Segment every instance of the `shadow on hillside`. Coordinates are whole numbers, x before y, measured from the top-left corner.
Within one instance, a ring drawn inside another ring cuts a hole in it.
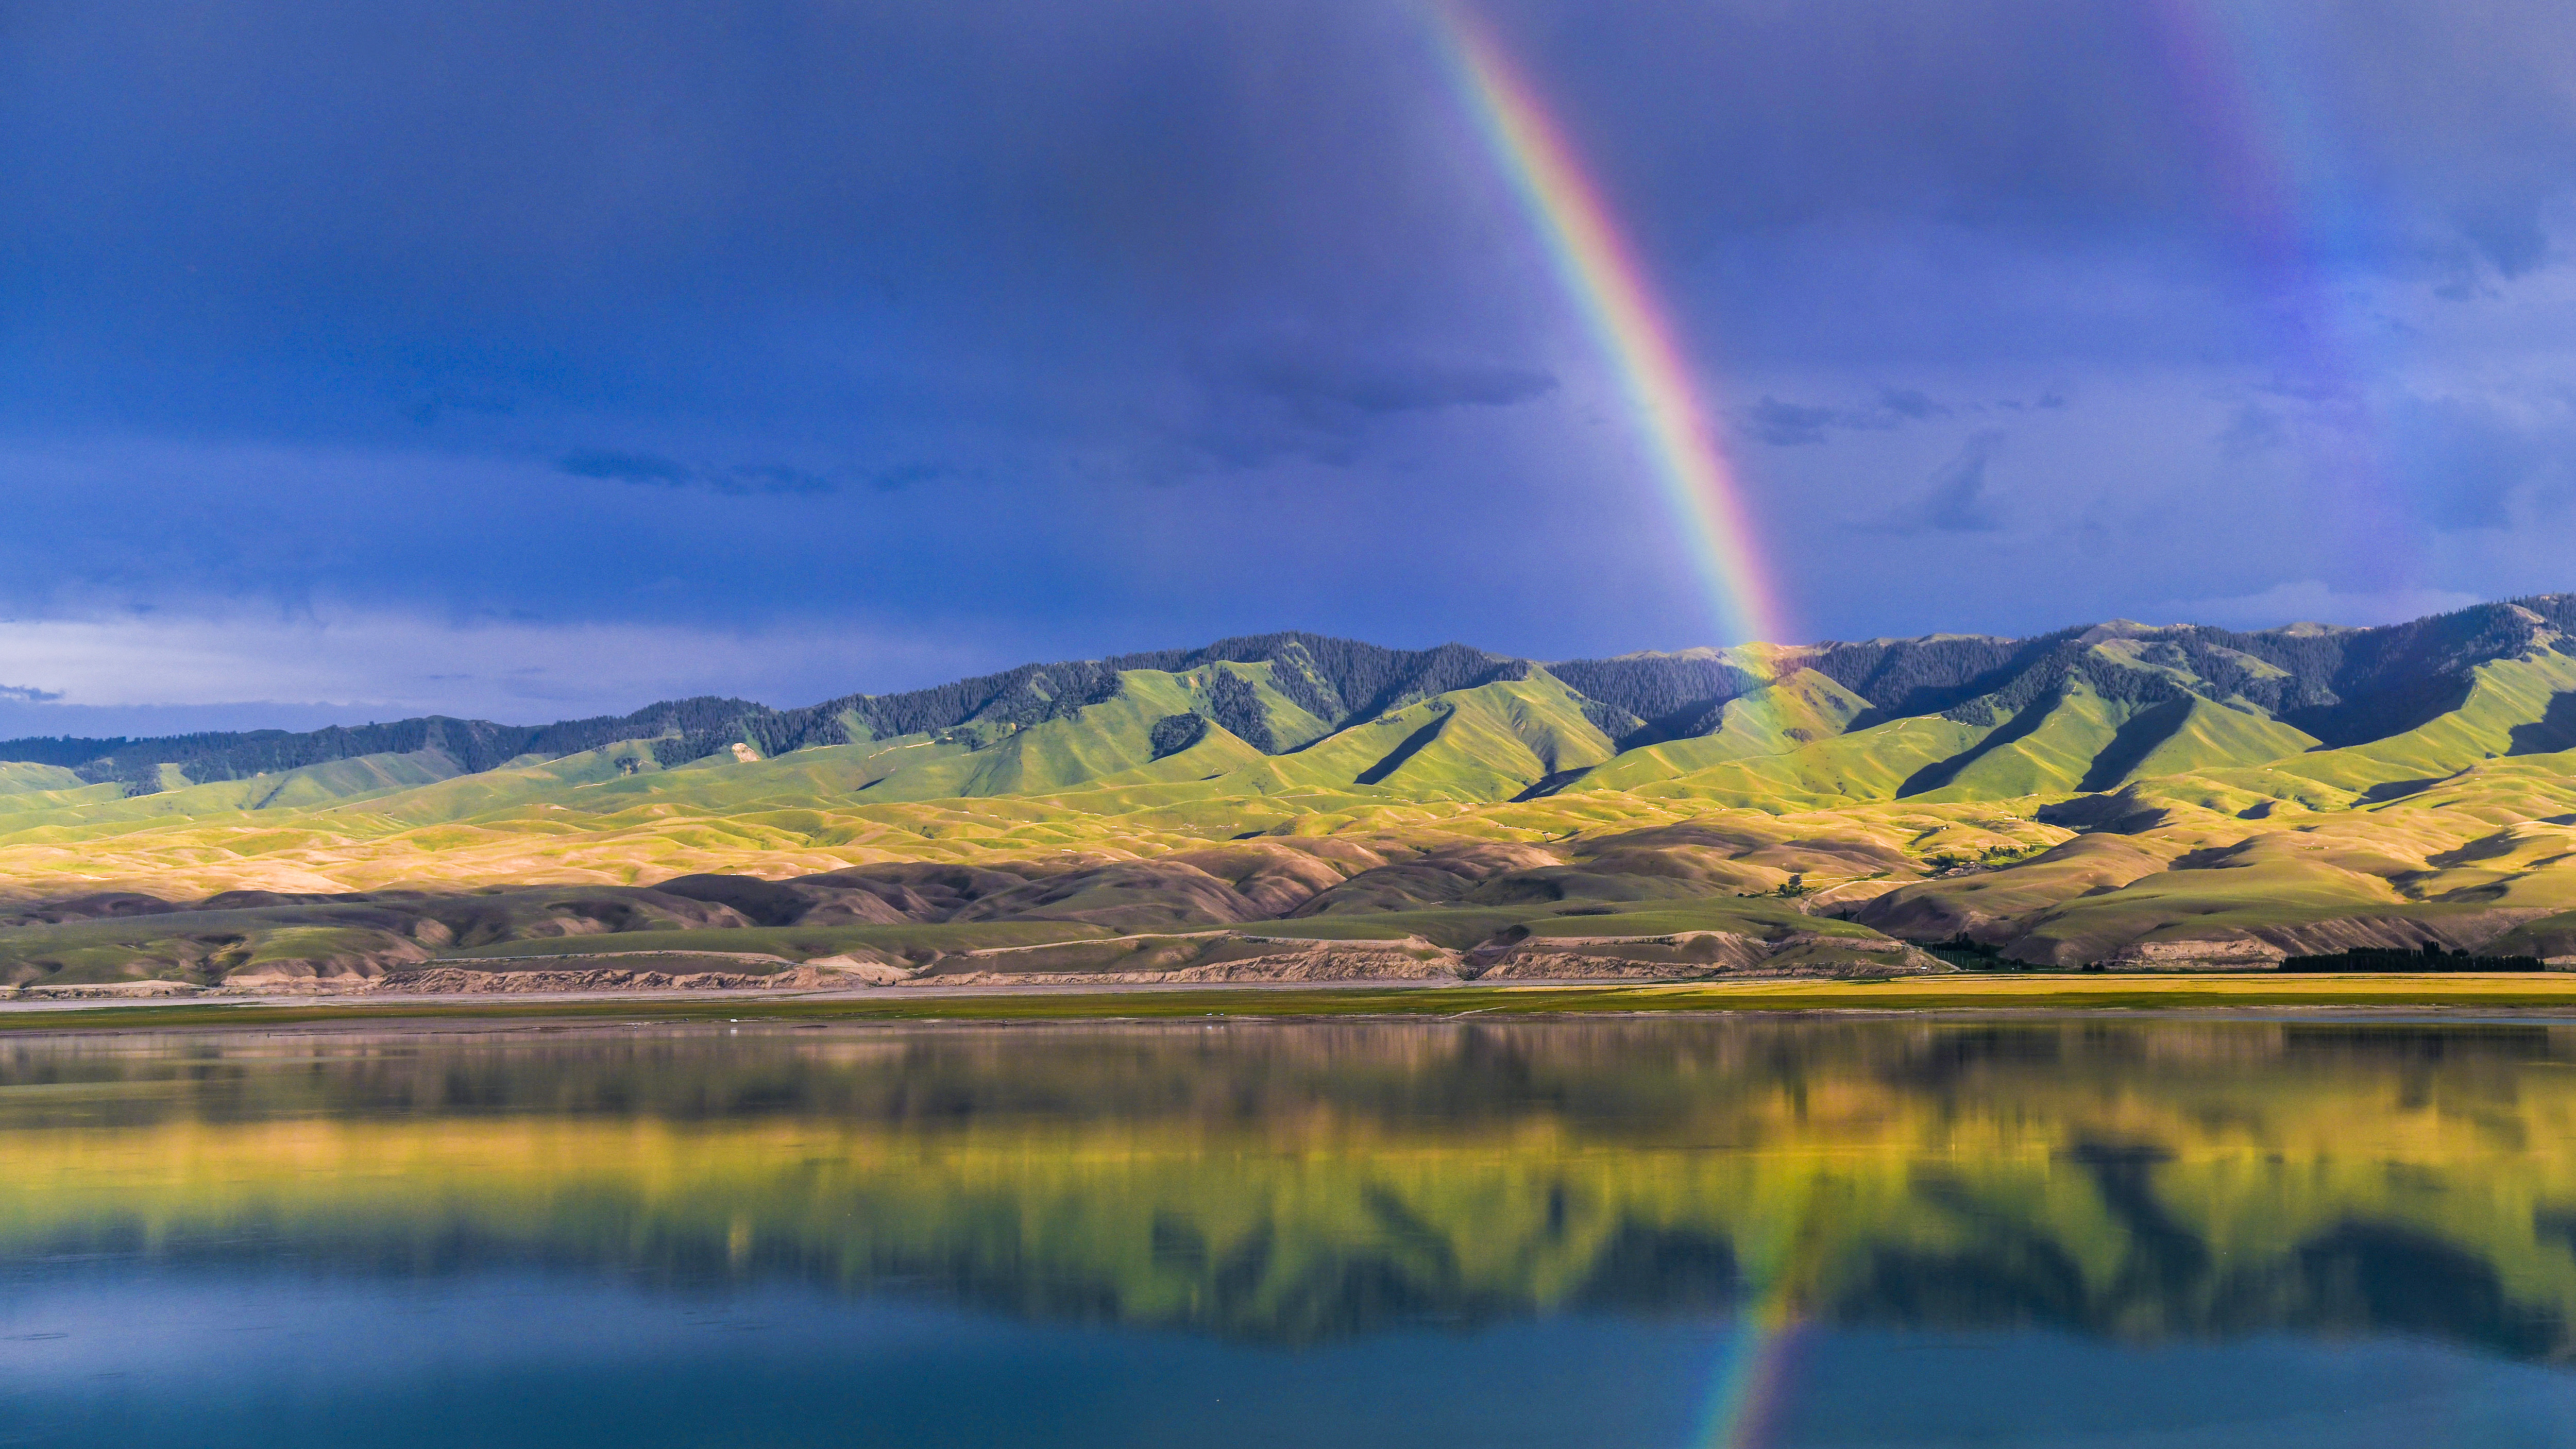
[[[2511,743],[2506,753],[2510,755],[2553,753],[2576,748],[2576,692],[2554,695],[2539,721],[2513,727],[2509,733]]]

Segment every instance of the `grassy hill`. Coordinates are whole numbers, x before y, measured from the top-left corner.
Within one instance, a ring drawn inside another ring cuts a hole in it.
[[[1369,940],[1423,939],[1461,974],[1599,917],[1598,939],[1723,935],[1769,956],[1832,941],[1841,966],[1907,960],[1905,942],[1975,965],[2264,966],[2286,955],[2364,946],[2484,948],[2501,941],[2575,955],[2576,851],[2576,595],[2486,605],[2391,628],[2236,631],[2115,622],[2021,640],[1959,635],[1537,663],[1454,645],[1408,652],[1296,633],[1012,671],[900,696],[853,695],[792,711],[727,700],[674,701],[617,717],[529,727],[436,718],[322,732],[0,742],[0,980],[228,979],[263,962],[283,972],[397,969],[499,944],[689,932],[805,930],[793,943],[742,948],[791,961],[867,951],[911,969],[976,945],[975,929],[1053,922],[1106,933],[1383,917]],[[808,884],[780,919],[672,906],[662,886],[698,875]],[[984,871],[994,889],[940,895],[911,879],[920,871]],[[905,931],[964,930],[933,950]]]

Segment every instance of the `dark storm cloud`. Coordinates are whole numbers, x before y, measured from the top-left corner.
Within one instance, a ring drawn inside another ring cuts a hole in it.
[[[2516,416],[2486,399],[2408,398],[2388,408],[2386,422],[2396,434],[2399,466],[2410,471],[2428,523],[2440,529],[2501,529],[2512,525],[2514,504],[2537,488],[2553,485],[2566,474],[2563,461],[2576,441],[2576,431],[2562,409],[2550,417]]]
[[[2004,527],[1987,492],[1989,467],[2006,438],[2002,430],[1990,429],[1971,434],[1954,456],[1936,471],[1929,490],[1883,524],[1884,531],[1900,534],[1996,532]]]
[[[1291,624],[1418,642],[1456,635],[1548,656],[1708,641],[1690,566],[1661,508],[1628,401],[1452,89],[1426,11],[1368,0],[559,3],[31,0],[0,17],[0,493],[0,609],[72,611],[255,598],[287,611],[337,599],[437,619],[504,613],[662,623],[847,617],[1081,655]],[[2238,7],[2010,0],[1653,3],[1490,0],[1480,9],[1547,98],[1632,241],[1679,344],[1732,410],[1751,511],[1812,632],[2025,627],[2227,593],[2314,543],[2299,451],[2312,423],[2383,440],[2409,516],[2528,555],[2457,555],[2458,579],[2341,580],[2335,587],[2530,588],[2570,536],[2547,416],[2400,414],[2409,396],[2475,397],[2489,348],[2519,377],[2566,373],[2563,224],[2576,180],[2575,9],[2536,3]],[[2022,538],[2038,516],[2148,518],[2181,497],[2238,508],[2223,578],[2204,538],[2133,544],[2120,578],[2076,569],[2046,584],[2006,563],[1926,598],[1965,547]],[[2011,531],[1974,438],[1924,492],[1933,450],[2013,414]]]
[[[1378,414],[1473,405],[1503,406],[1541,395],[1557,385],[1554,376],[1535,369],[1468,363],[1407,362],[1373,358],[1327,358],[1311,354],[1277,353],[1254,360],[1245,367],[1244,376],[1258,388],[1297,407],[1315,409],[1347,409],[1355,413]]]
[[[1543,396],[1557,387],[1556,377],[1546,371],[1501,363],[1443,361],[1301,346],[1275,346],[1252,350],[1229,363],[1202,367],[1191,412],[1174,430],[1174,437],[1190,450],[1227,468],[1253,468],[1291,457],[1343,468],[1360,459],[1373,430],[1400,416],[1464,408],[1505,408]]]
[[[0,686],[0,702],[9,702],[21,704],[43,704],[61,700],[65,696],[59,691],[50,691],[28,686]]]
[[[1830,431],[1884,431],[1921,421],[1951,416],[1953,410],[1916,389],[1881,388],[1873,401],[1857,406],[1845,407],[1789,402],[1768,396],[1737,412],[1737,428],[1756,440],[1774,447],[1812,446],[1825,442]]]
[[[1951,409],[1936,402],[1920,390],[1908,389],[1882,388],[1876,403],[1880,410],[1898,417],[1913,420],[1920,420],[1951,415]]]
[[[2015,399],[2001,399],[1994,404],[1997,408],[2015,412],[2060,410],[2069,406],[2069,399],[2061,392],[2051,388],[2031,400]]]
[[[1759,441],[1778,447],[1814,445],[1824,443],[1828,429],[1847,426],[1844,410],[1824,406],[1786,402],[1765,396],[1740,414],[1740,427]]]
[[[2000,430],[1985,430],[1971,436],[1956,457],[1940,471],[1922,512],[1923,521],[1933,529],[1952,532],[1991,531],[2002,526],[1986,493],[1989,466],[2005,438]]]
[[[2254,402],[2246,402],[2236,408],[2218,437],[2219,449],[2225,457],[2240,459],[2285,446],[2288,441],[2287,430],[2279,413]]]

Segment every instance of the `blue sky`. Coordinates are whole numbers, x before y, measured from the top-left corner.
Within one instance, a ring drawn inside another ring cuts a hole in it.
[[[125,729],[450,711],[532,721],[713,689],[787,704],[1000,666],[1292,628],[1555,657],[1721,642],[1611,374],[1441,73],[1427,13],[1409,3],[491,4],[21,3],[0,10],[0,561],[0,729]],[[1491,0],[1480,10],[1548,98],[1651,271],[1722,429],[1794,633],[1803,638],[2036,629],[2114,616],[2247,624],[2400,618],[2469,599],[2575,587],[2576,283],[2562,241],[2576,168],[2576,13],[2547,4],[1582,3]]]

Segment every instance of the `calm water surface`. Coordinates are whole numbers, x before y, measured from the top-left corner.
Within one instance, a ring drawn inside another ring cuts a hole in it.
[[[1523,1446],[1894,1445],[2273,1446],[2576,1445],[2576,1026],[2300,1022],[1756,1023],[1662,1021],[1062,1028],[698,1028],[17,1038],[0,1041],[0,1445]]]

